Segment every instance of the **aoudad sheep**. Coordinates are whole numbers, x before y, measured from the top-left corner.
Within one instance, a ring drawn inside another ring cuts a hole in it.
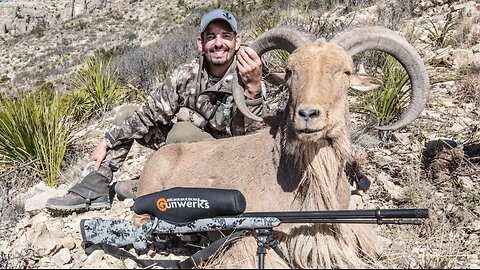
[[[350,87],[364,89],[365,78],[354,75],[352,55],[369,50],[383,51],[395,57],[404,67],[409,75],[411,86],[410,106],[397,121],[387,126],[378,126],[379,129],[390,130],[404,127],[417,118],[425,105],[429,89],[428,76],[420,57],[412,46],[397,33],[382,27],[365,27],[348,30],[338,34],[328,42],[321,39],[314,41],[297,31],[287,28],[276,28],[265,33],[251,45],[260,55],[273,49],[283,49],[291,53],[288,59],[286,81],[290,94],[285,111],[276,116],[267,117],[263,119],[267,126],[251,135],[208,141],[167,145],[158,150],[145,165],[140,177],[138,196],[175,187],[200,187],[234,189],[240,190],[246,198],[248,212],[277,211],[336,210],[348,209],[351,190],[345,171],[345,165],[351,158],[351,146],[349,140],[349,108],[347,92]],[[371,227],[360,224],[286,224],[276,228],[275,234],[281,248],[290,260],[290,265],[269,249],[265,262],[265,268],[351,268],[366,267],[376,259],[381,247]],[[226,268],[256,268],[256,241],[252,235],[240,239],[211,258],[205,267]],[[238,106],[246,116],[258,120],[246,110],[243,89],[239,88],[235,97]],[[135,214],[132,222],[138,225],[144,217]]]

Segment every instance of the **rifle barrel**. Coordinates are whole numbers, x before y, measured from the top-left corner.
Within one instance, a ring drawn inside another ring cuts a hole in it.
[[[295,222],[295,220],[310,220],[311,223],[314,220],[321,221],[319,220],[326,219],[334,220],[343,219],[342,223],[347,219],[375,219],[380,220],[384,219],[407,218],[428,218],[429,214],[428,209],[419,208],[417,209],[386,209],[364,210],[334,210],[312,211],[275,212],[249,212],[241,214],[240,217],[273,217],[277,218],[283,222]]]
[[[281,223],[335,223],[358,224],[377,224],[381,225],[386,224],[405,224],[420,225],[423,223],[417,219],[308,219],[300,218],[302,219],[291,218],[281,219]]]

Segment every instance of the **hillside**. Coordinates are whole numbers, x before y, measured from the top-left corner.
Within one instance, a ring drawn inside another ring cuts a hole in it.
[[[280,14],[289,14],[277,23],[302,26],[319,37],[330,38],[333,33],[357,25],[382,25],[403,33],[410,32],[411,42],[424,60],[431,82],[430,95],[425,109],[417,120],[408,126],[392,133],[382,133],[365,129],[353,130],[352,139],[355,144],[356,161],[372,184],[367,191],[358,190],[352,194],[352,204],[360,209],[389,208],[429,208],[431,217],[421,226],[378,225],[374,228],[383,238],[387,248],[376,268],[480,268],[478,249],[480,245],[480,90],[480,1],[427,0],[383,1],[343,1],[333,10],[326,12],[314,5],[310,9],[297,5],[284,6]],[[0,2],[0,92],[12,95],[23,90],[30,91],[46,82],[52,82],[59,92],[71,91],[69,74],[95,52],[124,48],[158,48],[174,36],[183,35],[186,41],[189,37],[185,29],[192,27],[210,1],[100,0],[83,1],[61,0],[26,1],[9,0]],[[79,224],[81,219],[100,218],[131,220],[133,200],[115,200],[112,209],[60,216],[55,216],[43,209],[46,199],[52,196],[65,194],[70,186],[78,181],[89,154],[113,121],[118,108],[75,128],[74,142],[68,153],[69,162],[65,163],[55,188],[46,187],[38,178],[33,183],[28,174],[0,172],[0,268],[142,268],[131,259],[119,260],[100,251],[87,255],[82,247]],[[115,175],[115,180],[125,180],[137,177],[152,151],[135,143],[124,165]],[[429,151],[429,160],[425,163],[425,146],[438,138],[455,141],[455,147]],[[245,32],[245,41],[249,42],[258,26],[253,19],[245,15],[239,22],[240,29]],[[140,257],[158,259],[179,258],[174,254],[159,250],[151,250]],[[260,10],[258,14],[268,17],[279,10]],[[455,22],[450,30],[444,30],[453,17]],[[218,1],[224,6],[231,5],[232,1]],[[240,1],[245,5],[259,1]]]
[[[103,1],[99,0],[89,1],[22,1],[10,0],[0,3],[0,76],[0,92],[27,90],[38,86],[47,81],[55,82],[61,90],[68,91],[68,82],[65,77],[75,67],[99,50],[109,50],[120,46],[127,47],[145,46],[151,43],[158,41],[163,37],[175,32],[186,20],[194,15],[190,12],[177,6],[177,2],[139,1]],[[197,5],[201,6],[202,1],[196,1],[195,4],[190,4],[189,9],[195,9]]]

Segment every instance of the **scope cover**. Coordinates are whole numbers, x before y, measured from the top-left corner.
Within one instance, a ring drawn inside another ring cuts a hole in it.
[[[141,196],[136,199],[133,206],[133,211],[137,214],[149,214],[163,220],[174,223],[181,223],[190,222],[199,219],[224,216],[233,216],[241,214],[245,211],[246,203],[245,198],[241,192],[237,190],[229,189],[195,188],[189,188],[177,187]]]

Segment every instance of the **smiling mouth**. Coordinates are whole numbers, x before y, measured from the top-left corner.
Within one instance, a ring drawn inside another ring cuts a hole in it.
[[[211,51],[211,54],[215,55],[222,54],[222,55],[227,53],[227,50],[214,50],[216,51]]]

